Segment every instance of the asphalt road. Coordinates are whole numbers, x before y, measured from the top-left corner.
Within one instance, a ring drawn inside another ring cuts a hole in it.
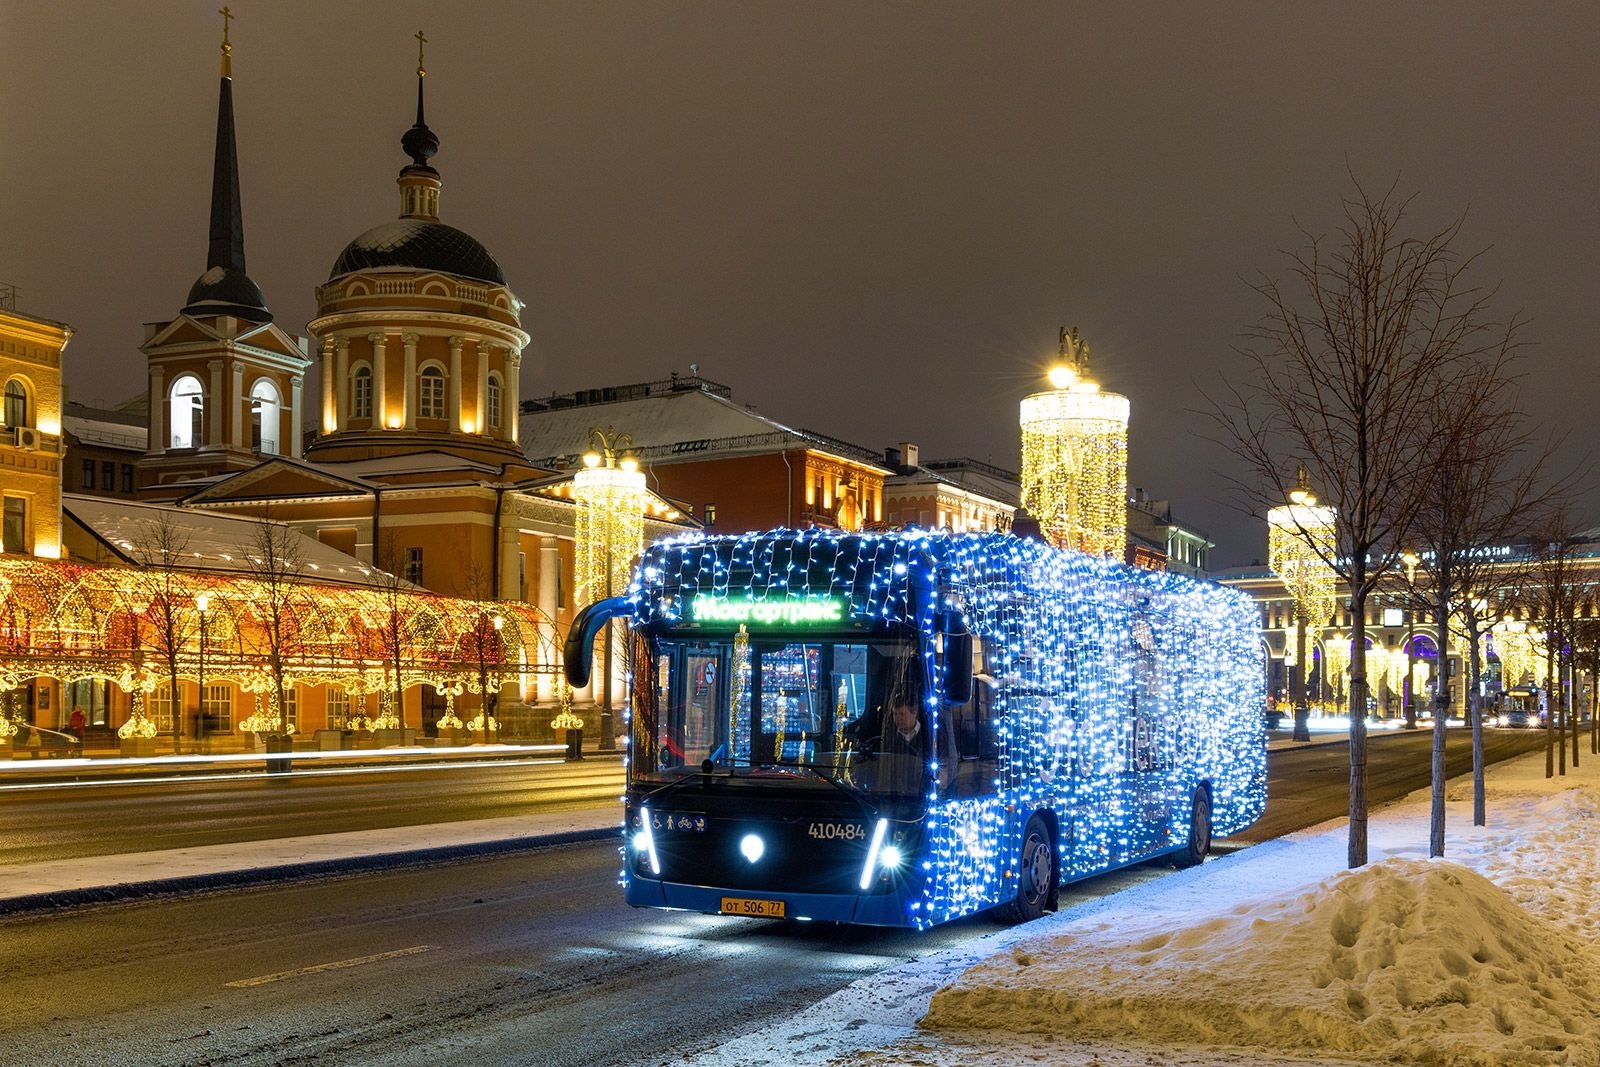
[[[322,771],[307,767],[282,777],[256,773],[215,780],[169,779],[138,783],[120,781],[0,790],[0,864],[289,837],[583,809],[616,802],[622,790],[622,761],[611,758],[576,762],[476,763],[432,769],[408,768]]]
[[[23,1064],[274,1064],[278,1063],[616,1065],[666,1064],[787,1015],[862,976],[979,936],[994,927],[979,917],[920,934],[628,910],[613,884],[619,861],[614,844],[591,844],[425,867],[26,916],[0,921],[0,1061]],[[1345,750],[1328,746],[1273,755],[1269,825],[1293,828],[1344,812]],[[1427,782],[1426,737],[1395,737],[1372,745],[1374,797],[1408,791]],[[1090,880],[1065,891],[1063,905],[1074,908],[1139,881],[1165,877],[1164,868],[1145,866]],[[1493,751],[1538,746],[1541,737],[1499,732]]]
[[[1269,754],[1268,811],[1251,827],[1229,840],[1241,843],[1256,843],[1332,819],[1349,816],[1349,771],[1347,743],[1274,750]],[[1428,784],[1431,778],[1432,733],[1427,728],[1368,736],[1368,807],[1390,802]],[[1484,731],[1485,762],[1489,764],[1544,746],[1544,732],[1539,730],[1488,729]],[[1447,732],[1446,761],[1448,777],[1471,772],[1471,736],[1468,730],[1458,729]]]

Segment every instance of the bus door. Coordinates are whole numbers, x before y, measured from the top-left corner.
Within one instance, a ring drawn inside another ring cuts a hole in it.
[[[1173,691],[1174,680],[1159,646],[1158,622],[1144,601],[1134,611],[1126,651],[1131,663],[1131,686],[1121,725],[1119,768],[1123,783],[1123,799],[1129,818],[1130,842],[1137,855],[1158,851],[1174,845],[1175,818],[1181,811],[1185,828],[1190,798],[1185,793],[1176,754],[1178,716],[1174,713],[1181,695]]]

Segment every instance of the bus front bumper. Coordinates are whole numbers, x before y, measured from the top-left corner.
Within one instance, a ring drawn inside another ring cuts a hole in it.
[[[781,902],[783,919],[829,921],[865,925],[903,927],[914,925],[908,917],[906,901],[900,892],[892,891],[856,894],[823,894],[791,893],[761,890],[731,890],[645,879],[635,876],[628,879],[625,892],[626,903],[636,907],[664,908],[718,914],[779,917],[769,906]]]

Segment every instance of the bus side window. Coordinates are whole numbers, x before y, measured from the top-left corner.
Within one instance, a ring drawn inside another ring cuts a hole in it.
[[[988,671],[981,641],[973,637],[973,682],[971,699],[967,703],[949,709],[955,716],[959,766],[950,792],[956,796],[974,796],[987,795],[995,790],[999,751],[998,726],[995,720],[996,690],[994,677]]]

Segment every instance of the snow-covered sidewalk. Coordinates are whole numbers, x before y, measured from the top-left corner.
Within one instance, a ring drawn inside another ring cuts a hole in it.
[[[1414,1063],[1434,1065],[1600,1065],[1600,758],[1589,755],[1585,738],[1582,769],[1546,781],[1542,752],[1489,769],[1489,827],[1471,827],[1471,778],[1449,785],[1446,858],[1427,859],[1429,803],[1426,790],[1372,814],[1369,866],[1345,872],[1346,827],[1342,819],[1081,905],[1067,888],[1058,914],[862,980],[784,1023],[688,1061],[700,1065],[739,1063],[955,1065],[1021,1062],[1106,1067],[1238,1067],[1245,1064]]]

